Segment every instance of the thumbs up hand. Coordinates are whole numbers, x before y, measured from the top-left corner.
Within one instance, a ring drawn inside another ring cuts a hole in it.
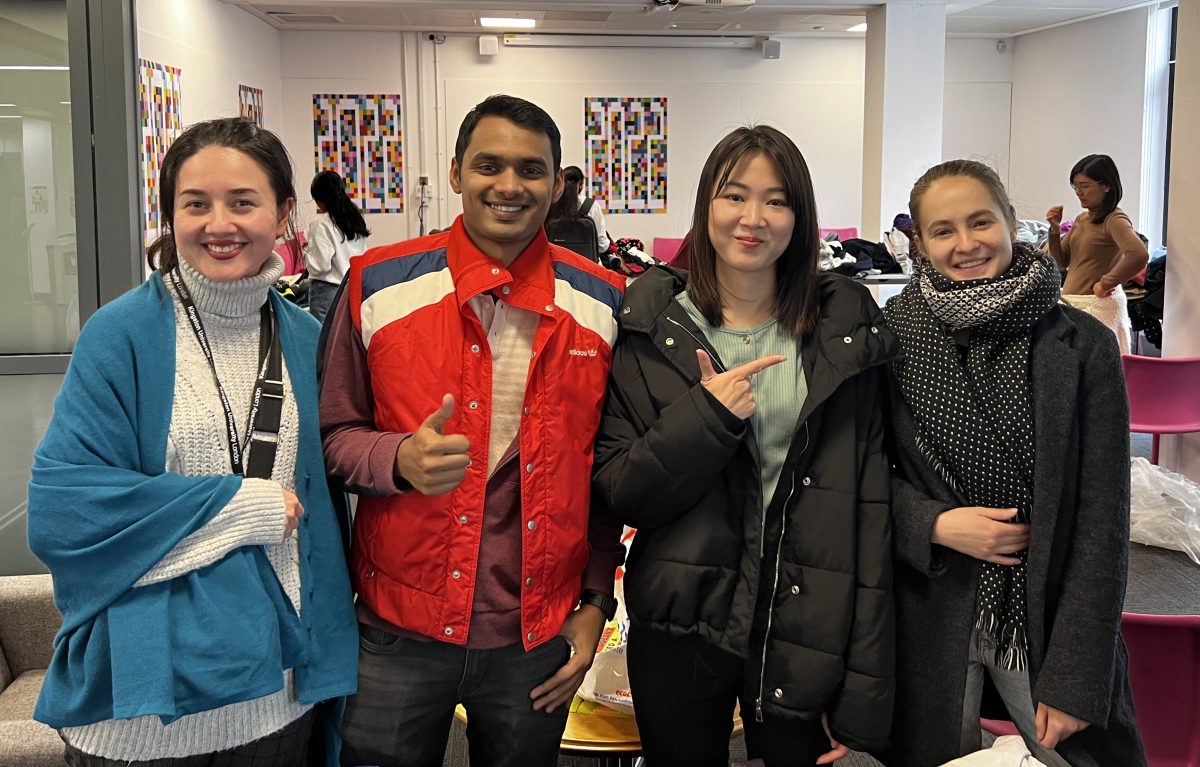
[[[402,442],[397,451],[396,462],[396,472],[422,494],[431,496],[447,493],[457,488],[471,463],[468,453],[470,445],[468,439],[462,434],[444,435],[445,425],[453,414],[455,405],[454,397],[450,394],[445,394],[440,407],[426,419],[412,436]]]
[[[756,405],[750,383],[752,375],[784,361],[786,357],[779,355],[770,355],[722,373],[715,372],[710,356],[703,349],[697,349],[697,358],[701,374],[701,385],[734,415],[743,419],[749,418],[755,411]]]

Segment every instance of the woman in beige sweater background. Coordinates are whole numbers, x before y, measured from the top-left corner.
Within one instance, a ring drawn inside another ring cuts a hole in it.
[[[1070,185],[1085,211],[1077,217],[1069,234],[1059,237],[1064,206],[1051,206],[1046,215],[1049,226],[1048,251],[1067,275],[1062,291],[1063,301],[1096,317],[1113,331],[1123,354],[1130,352],[1129,319],[1125,295],[1121,286],[1144,268],[1148,260],[1148,252],[1126,213],[1118,207],[1123,191],[1117,167],[1109,155],[1091,154],[1078,161],[1071,170]]]

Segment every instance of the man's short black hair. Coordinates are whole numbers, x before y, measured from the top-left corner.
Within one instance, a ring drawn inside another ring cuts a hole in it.
[[[517,97],[502,94],[491,96],[478,104],[466,115],[460,127],[455,146],[455,159],[461,169],[466,149],[474,130],[481,119],[487,116],[497,116],[502,117],[530,130],[543,133],[549,138],[551,146],[554,172],[559,172],[561,164],[561,134],[556,124],[547,112],[533,103]]]

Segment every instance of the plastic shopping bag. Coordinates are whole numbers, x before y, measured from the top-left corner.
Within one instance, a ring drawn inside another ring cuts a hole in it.
[[[1131,463],[1131,541],[1186,552],[1195,563],[1200,564],[1200,485],[1183,476],[1153,464],[1143,458],[1132,458]]]
[[[629,686],[626,653],[629,624],[623,592],[624,567],[618,567],[615,576],[615,595],[618,601],[618,606],[613,620],[607,622],[602,632],[593,665],[586,675],[577,693],[580,698],[598,703],[629,714],[633,714],[633,704]],[[623,543],[628,547],[635,531],[627,526],[622,537]]]
[[[942,767],[1046,767],[1044,763],[1032,756],[1022,737],[1018,735],[998,737],[991,747],[945,763]]]

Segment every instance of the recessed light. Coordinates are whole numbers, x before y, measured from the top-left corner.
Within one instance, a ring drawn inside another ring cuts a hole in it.
[[[69,101],[59,101],[60,105],[71,105],[71,102]]]
[[[867,30],[868,26],[866,22],[862,22],[864,23],[857,24],[847,28],[846,32],[864,32]]]
[[[481,17],[480,22],[481,26],[491,28],[520,28],[525,29],[536,27],[536,20],[532,18],[498,17]]]
[[[22,119],[22,116],[18,115],[0,115],[0,119]]]
[[[65,71],[70,70],[68,66],[25,65],[0,65],[0,71]]]
[[[12,103],[0,103],[0,107],[16,107],[16,104]]]

